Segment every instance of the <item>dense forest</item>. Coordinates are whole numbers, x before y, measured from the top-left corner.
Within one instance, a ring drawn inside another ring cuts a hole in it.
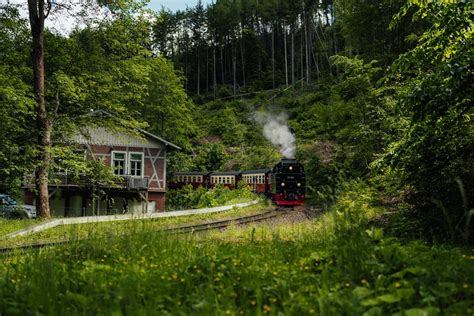
[[[22,8],[8,4],[0,6],[0,191],[18,196],[23,175],[36,170],[38,190],[55,168],[75,168],[96,177],[105,177],[92,163],[77,161],[72,149],[59,140],[85,124],[142,127],[184,148],[169,157],[169,170],[229,170],[270,167],[281,158],[280,149],[264,138],[258,114],[274,115],[294,132],[297,146],[296,157],[306,166],[308,198],[319,205],[331,205],[351,183],[364,183],[380,193],[380,202],[397,211],[404,228],[417,234],[457,242],[472,242],[472,222],[474,195],[474,111],[472,106],[473,8],[472,1],[330,0],[312,1],[219,0],[206,7],[200,3],[183,11],[151,13],[135,1],[99,1],[93,5],[108,7],[108,18],[76,13],[86,26],[76,28],[66,35],[44,28],[44,20],[50,13],[60,19],[69,13],[59,3],[39,1],[40,12],[33,12],[38,1],[29,1],[29,21],[20,16]],[[114,114],[119,122],[96,121],[85,115],[93,109],[102,109]],[[37,81],[41,64],[44,82]],[[45,63],[35,63],[40,56]]]

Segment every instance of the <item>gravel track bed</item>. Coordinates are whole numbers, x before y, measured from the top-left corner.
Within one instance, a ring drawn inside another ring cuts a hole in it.
[[[321,209],[316,207],[300,206],[292,209],[282,209],[280,210],[283,214],[279,216],[260,221],[261,222],[247,223],[238,226],[244,227],[250,225],[268,225],[272,226],[293,224],[298,223],[308,222],[321,215]]]

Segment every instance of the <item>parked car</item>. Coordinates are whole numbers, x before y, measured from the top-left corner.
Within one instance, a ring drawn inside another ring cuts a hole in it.
[[[17,201],[9,196],[4,194],[0,194],[0,217],[9,218],[7,219],[16,218],[36,218],[37,215],[35,206],[31,205],[18,205]]]

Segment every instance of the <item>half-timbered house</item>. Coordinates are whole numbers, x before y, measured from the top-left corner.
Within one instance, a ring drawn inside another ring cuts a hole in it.
[[[99,196],[93,192],[86,176],[78,176],[65,170],[56,171],[56,181],[50,181],[49,187],[50,197],[50,208],[53,216],[78,216],[128,213],[146,213],[164,210],[165,206],[166,178],[166,158],[167,152],[181,148],[140,128],[136,134],[114,131],[104,127],[92,126],[73,136],[71,142],[76,150],[84,153],[84,159],[90,159],[99,160],[111,168],[113,173],[121,180],[111,185],[100,185]],[[34,204],[34,183],[31,179],[24,182],[25,202]]]

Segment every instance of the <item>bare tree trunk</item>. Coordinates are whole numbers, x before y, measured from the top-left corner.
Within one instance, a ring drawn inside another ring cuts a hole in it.
[[[214,98],[216,98],[217,81],[217,77],[216,60],[216,47],[214,43],[213,52],[213,88]]]
[[[224,47],[221,47],[221,65],[222,79],[222,83],[224,86],[225,82],[225,76],[224,59]]]
[[[273,23],[272,28],[271,46],[272,64],[272,76],[273,88],[274,90],[276,86],[275,77],[275,50],[274,46],[275,38],[275,26]]]
[[[285,71],[285,78],[286,86],[287,88],[289,83],[288,76],[288,65],[287,48],[287,38],[286,25],[283,26],[284,38],[284,53]]]
[[[337,55],[338,53],[337,40],[335,30],[335,24],[336,20],[334,6],[333,4],[331,12],[332,23],[331,28],[332,26],[332,33],[334,50],[334,54]],[[336,67],[336,76],[339,72],[339,70],[337,64]]]
[[[198,64],[197,79],[197,94],[199,97],[200,93],[200,60],[198,57]]]
[[[301,74],[301,88],[303,91],[304,87],[304,35],[302,30],[300,30],[301,34],[300,51],[300,56]]]
[[[245,66],[245,53],[244,40],[242,35],[241,38],[241,43],[240,47],[241,51],[241,56],[242,74],[242,79],[243,87],[245,90],[246,85],[246,81]]]
[[[234,99],[237,94],[237,80],[236,75],[237,71],[236,67],[237,61],[236,50],[235,45],[233,42],[231,51],[233,56],[232,55],[232,60],[233,84],[233,88],[234,94],[233,92]]]
[[[209,93],[209,45],[210,44],[206,43],[206,93],[207,97]]]
[[[303,23],[304,29],[305,47],[306,67],[306,80],[308,84],[310,81],[310,60],[309,47],[309,43],[307,21],[307,16],[304,6],[304,1],[303,4]]]
[[[36,120],[38,131],[38,165],[35,172],[36,178],[36,205],[39,216],[43,218],[50,217],[48,183],[48,176],[50,165],[51,134],[52,126],[51,120],[48,116],[44,96],[45,92],[44,51],[44,34],[45,8],[45,4],[44,0],[28,0],[29,17],[33,41],[32,59],[34,80],[33,86],[36,100]]]
[[[293,25],[291,35],[291,64],[292,80],[292,84],[294,90],[295,80],[295,51],[294,34],[295,30]]]

